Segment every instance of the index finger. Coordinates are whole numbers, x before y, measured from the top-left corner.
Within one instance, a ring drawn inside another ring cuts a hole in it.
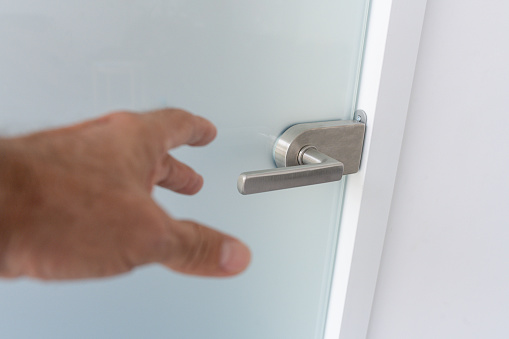
[[[186,111],[179,109],[163,109],[146,113],[141,115],[142,119],[148,123],[151,131],[154,131],[155,136],[160,139],[167,150],[186,144],[193,146],[202,146],[208,144],[215,138],[217,131],[214,125],[206,119],[192,114]]]

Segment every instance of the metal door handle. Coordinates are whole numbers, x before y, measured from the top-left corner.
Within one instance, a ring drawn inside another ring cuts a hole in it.
[[[342,163],[320,152],[315,148],[311,146],[306,146],[300,152],[298,160],[299,164],[298,166],[279,168],[268,170],[262,170],[243,173],[239,176],[237,185],[240,193],[245,194],[250,194],[270,191],[329,182],[338,181],[342,178],[344,167]]]
[[[274,159],[278,168],[274,169],[254,171],[242,173],[238,178],[237,185],[239,192],[244,195],[283,189],[317,184],[341,180],[343,174],[356,173],[359,169],[364,138],[366,117],[364,111],[356,111],[356,120],[350,121],[334,121],[314,123],[297,124],[286,130],[275,143]]]

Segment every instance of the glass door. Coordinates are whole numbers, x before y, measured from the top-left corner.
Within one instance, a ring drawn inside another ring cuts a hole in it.
[[[161,190],[155,190],[155,198],[173,217],[193,219],[240,238],[250,246],[253,256],[251,266],[241,276],[225,279],[198,278],[180,275],[154,265],[112,279],[66,283],[45,283],[26,280],[0,281],[0,327],[4,338],[288,338],[297,339],[322,338],[323,334],[341,211],[344,180],[340,182],[246,196],[237,193],[236,180],[243,171],[273,168],[272,149],[276,138],[289,126],[296,123],[353,118],[369,1],[319,0],[196,1],[192,0],[118,0],[77,2],[65,0],[19,0],[0,5],[0,133],[5,135],[75,122],[117,109],[146,110],[167,106],[180,107],[207,118],[216,124],[219,134],[213,145],[200,149],[179,148],[174,154],[204,176],[206,185],[197,196],[188,197]]]

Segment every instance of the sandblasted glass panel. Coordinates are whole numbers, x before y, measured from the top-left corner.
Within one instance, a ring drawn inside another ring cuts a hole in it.
[[[158,189],[154,194],[159,204],[174,217],[193,219],[243,239],[252,248],[252,264],[243,275],[227,279],[196,278],[177,274],[155,264],[119,277],[81,282],[49,283],[28,280],[0,281],[0,336],[6,338],[275,338],[322,338],[342,202],[343,182],[244,196],[237,193],[236,178],[243,171],[273,168],[272,148],[277,137],[289,126],[296,123],[351,118],[354,111],[369,1],[325,0],[216,0],[99,0],[80,1],[58,0],[3,0],[0,6],[0,132],[3,136],[80,121],[117,109],[145,110],[169,106],[185,108],[214,122],[219,130],[217,141],[204,149],[181,148],[173,154],[205,177],[205,186],[198,195],[189,197]]]

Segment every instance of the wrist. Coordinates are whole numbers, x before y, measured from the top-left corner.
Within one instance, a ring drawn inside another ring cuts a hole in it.
[[[10,251],[9,249],[16,232],[20,230],[27,222],[27,218],[31,207],[29,203],[35,195],[34,174],[28,158],[27,152],[23,151],[23,146],[19,139],[0,139],[0,246],[0,276],[10,275],[7,260]]]

